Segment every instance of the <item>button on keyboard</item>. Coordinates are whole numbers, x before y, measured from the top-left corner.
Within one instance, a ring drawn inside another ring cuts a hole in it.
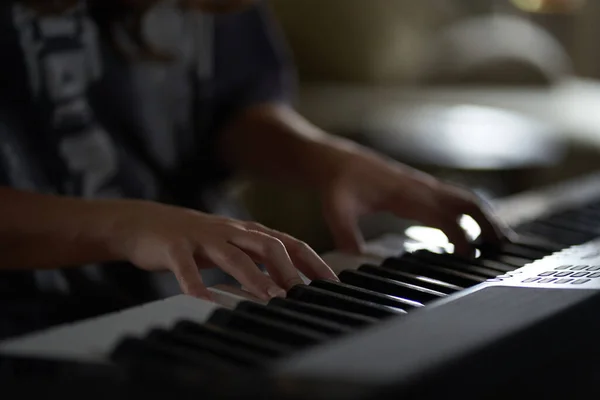
[[[564,278],[562,279],[558,279],[558,280],[553,283],[555,284],[565,284],[570,282],[574,280],[571,278]]]
[[[551,276],[555,274],[557,272],[555,271],[545,271],[547,272],[543,272],[538,275],[538,276],[543,277]]]
[[[541,279],[539,277],[535,277],[533,278],[528,278],[522,281],[522,283],[530,283],[535,282]]]
[[[585,269],[588,271],[600,271],[600,266],[591,266]]]
[[[569,271],[564,271],[562,272],[557,273],[553,276],[558,277],[565,277],[570,275],[574,273]]]
[[[578,271],[586,269],[589,266],[585,265],[577,265],[570,268],[573,271]]]
[[[588,278],[598,278],[600,277],[600,273],[596,272],[598,273],[593,273],[589,275],[588,274]]]
[[[574,273],[570,276],[574,278],[579,278],[587,276],[590,273],[588,272],[576,272],[578,273]]]
[[[578,279],[574,281],[570,284],[583,284],[588,282],[592,280],[589,279]]]
[[[538,283],[542,284],[549,283],[550,283],[556,280],[556,278],[546,278],[544,279],[543,279],[537,282]]]
[[[555,268],[555,270],[564,270],[568,269],[572,267],[572,265],[562,265],[560,266]]]

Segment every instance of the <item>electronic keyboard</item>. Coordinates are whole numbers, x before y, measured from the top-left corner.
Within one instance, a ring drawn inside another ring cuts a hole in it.
[[[42,331],[0,343],[0,354],[15,357],[39,357],[102,365],[171,367],[192,371],[215,371],[232,376],[255,373],[275,379],[320,380],[372,388],[377,397],[447,395],[453,390],[474,394],[479,386],[500,397],[522,390],[554,394],[565,388],[571,395],[578,389],[593,390],[593,379],[598,376],[596,339],[600,333],[600,231],[600,175],[595,175],[506,199],[495,204],[496,213],[513,227],[518,235],[495,249],[480,243],[476,259],[464,259],[447,252],[444,243],[420,243],[410,233],[389,235],[369,242],[366,256],[358,257],[335,253],[323,255],[339,276],[340,282],[320,280],[293,287],[285,298],[275,298],[266,304],[238,288],[218,286],[211,289],[216,299],[214,303],[185,296],[177,296],[105,316]]]

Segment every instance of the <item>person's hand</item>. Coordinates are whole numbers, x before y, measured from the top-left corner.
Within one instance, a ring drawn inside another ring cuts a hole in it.
[[[146,270],[153,271],[168,269],[174,273],[184,293],[210,299],[210,293],[204,285],[200,275],[199,269],[218,267],[235,278],[254,295],[266,300],[276,296],[285,296],[285,290],[303,282],[298,273],[298,269],[310,279],[337,279],[336,275],[309,246],[290,236],[251,222],[243,222],[159,204],[134,202],[125,207],[115,220],[112,231],[113,240],[112,247],[119,256]],[[264,264],[270,276],[261,272],[256,264]]]
[[[364,243],[357,223],[361,216],[380,211],[388,211],[402,218],[418,221],[426,225],[441,229],[454,245],[456,253],[465,256],[472,255],[473,249],[465,232],[458,222],[463,215],[470,215],[480,225],[482,239],[495,244],[509,232],[490,213],[473,193],[442,182],[428,175],[411,169],[393,161],[385,159],[365,150],[356,150],[338,159],[336,170],[329,182],[323,186],[323,197],[324,215],[339,250],[360,254]]]

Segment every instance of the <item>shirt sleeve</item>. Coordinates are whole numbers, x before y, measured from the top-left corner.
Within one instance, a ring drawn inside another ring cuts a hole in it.
[[[295,90],[295,69],[283,35],[265,1],[260,1],[258,5],[242,13],[220,16],[215,20],[214,66],[215,92],[218,98],[228,98],[231,106],[238,110],[254,104],[268,102],[290,102]]]
[[[201,167],[189,169],[197,173],[198,169],[207,173],[202,179],[208,182],[221,182],[231,176],[232,172],[218,159],[214,150],[219,133],[243,110],[254,105],[265,103],[292,103],[296,87],[296,73],[291,56],[283,35],[265,1],[261,0],[258,4],[240,13],[216,16],[214,21],[213,64],[209,100],[201,102],[195,116],[200,134],[198,138],[199,148],[197,160]]]

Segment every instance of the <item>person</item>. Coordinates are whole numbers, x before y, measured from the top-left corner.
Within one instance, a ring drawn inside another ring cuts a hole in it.
[[[494,243],[503,238],[506,229],[472,193],[448,184],[349,141],[327,134],[297,113],[292,106],[294,71],[287,49],[263,1],[216,2],[204,0],[187,0],[170,8],[155,0],[107,0],[98,2],[17,0],[1,5],[2,92],[0,98],[0,170],[3,185],[0,189],[0,305],[31,298],[37,305],[45,292],[99,298],[94,288],[121,271],[172,271],[185,294],[211,299],[201,271],[217,266],[255,295],[267,301],[302,282],[298,270],[311,279],[337,279],[333,272],[308,244],[249,220],[211,213],[215,190],[234,170],[303,186],[319,192],[325,218],[339,249],[360,254],[364,242],[357,224],[359,217],[377,211],[387,211],[443,230],[460,254],[469,255],[473,249],[458,221],[462,215],[470,215],[481,225],[483,238]],[[77,316],[104,312],[111,307],[85,307]],[[134,276],[132,290],[140,285]]]

